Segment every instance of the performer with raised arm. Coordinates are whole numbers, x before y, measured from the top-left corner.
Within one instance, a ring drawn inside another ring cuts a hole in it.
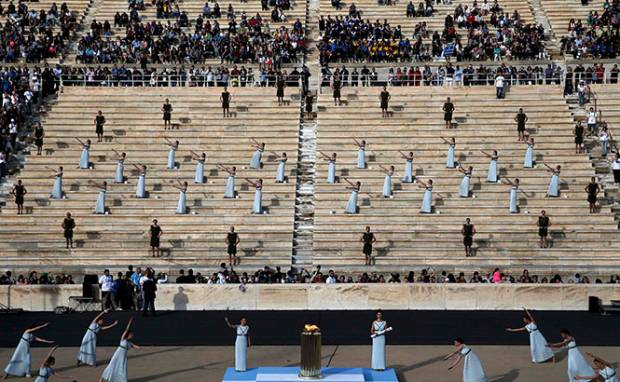
[[[490,182],[497,183],[499,180],[497,164],[498,158],[498,154],[497,150],[493,150],[491,154],[485,151],[481,151],[484,155],[490,159],[490,161],[487,174],[487,182]]]
[[[430,179],[426,182],[419,180],[418,187],[423,188],[425,191],[423,196],[422,205],[420,211],[422,213],[432,213],[432,201],[433,201],[432,197],[433,183],[432,179]]]
[[[49,351],[41,365],[39,369],[38,374],[34,381],[35,382],[48,382],[49,378],[53,375],[62,379],[73,380],[73,377],[62,375],[55,371],[53,367],[55,364],[55,358],[53,355],[56,349],[60,346],[56,345]]]
[[[460,185],[459,190],[459,196],[465,198],[469,197],[470,195],[470,182],[473,171],[473,166],[469,166],[466,170],[459,162],[459,166],[458,171],[465,175],[464,176]]]
[[[620,382],[620,381],[612,364],[593,354],[586,351],[586,355],[593,358],[593,365],[596,373],[589,375],[579,375],[575,376],[575,380],[579,380],[592,381],[597,380],[601,382]]]
[[[179,141],[177,140],[173,142],[169,139],[165,137],[164,138],[167,143],[166,144],[169,148],[169,150],[167,160],[167,169],[175,169],[177,168],[175,160],[176,152],[178,150],[179,146]]]
[[[117,183],[124,183],[124,163],[126,159],[126,153],[124,152],[120,153],[113,149],[112,150],[115,154],[117,158],[117,165],[115,174],[115,178],[114,182]]]
[[[287,154],[288,153],[284,152],[279,156],[277,153],[273,152],[272,153],[275,157],[276,155],[276,160],[278,161],[278,165],[276,175],[276,183],[284,183],[286,180],[286,173],[285,171],[287,159]]]
[[[52,172],[55,174],[53,175],[54,181],[52,191],[50,197],[53,199],[62,199],[63,197],[63,181],[64,170],[63,166],[59,166],[58,170]]]
[[[542,363],[550,361],[555,362],[554,352],[547,346],[547,342],[545,338],[538,328],[537,324],[531,313],[525,308],[524,309],[523,321],[525,326],[517,328],[506,328],[507,331],[512,332],[529,332],[530,350],[531,358],[533,363]]]
[[[560,177],[561,167],[562,166],[558,165],[554,168],[545,163],[542,164],[547,168],[547,170],[552,173],[552,177],[549,184],[547,193],[546,197],[560,197]]]
[[[455,351],[447,355],[443,360],[448,360],[451,358],[456,356],[455,360],[448,368],[449,371],[463,361],[463,382],[487,382],[487,378],[480,359],[475,352],[465,344],[463,338],[456,338],[454,341]]]
[[[337,156],[336,152],[332,153],[331,157],[320,151],[318,153],[322,155],[324,159],[328,161],[328,169],[327,182],[330,184],[334,184],[336,181],[336,160]]]
[[[177,184],[178,182],[179,186],[174,186],[173,184],[173,187],[179,190],[179,196],[176,211],[177,214],[187,214],[186,199],[186,194],[188,187],[188,182],[186,181],[182,182],[178,180],[177,179]]]
[[[247,368],[247,349],[251,346],[251,342],[250,338],[249,333],[250,328],[247,323],[247,318],[243,316],[240,320],[240,322],[238,325],[234,325],[229,322],[228,317],[225,317],[225,321],[229,328],[236,330],[235,353],[235,371],[240,372],[245,372]]]
[[[406,162],[405,161],[404,177],[402,178],[402,182],[405,183],[413,183],[414,178],[413,173],[413,161],[414,157],[413,152],[408,152],[410,153],[406,154],[399,150],[398,152],[399,152],[401,156]]]
[[[104,183],[98,183],[92,182],[93,186],[97,188],[99,191],[98,197],[97,199],[94,213],[97,214],[105,214],[106,212],[106,201],[107,185],[107,181],[102,182]]]
[[[596,374],[584,357],[577,346],[574,338],[568,330],[562,329],[560,333],[562,341],[555,343],[551,343],[547,344],[547,347],[555,348],[568,347],[568,354],[567,371],[570,382],[574,381],[577,376],[590,376]]]
[[[105,331],[114,327],[118,324],[117,320],[108,325],[104,325],[104,321],[103,316],[110,311],[106,309],[98,314],[91,322],[86,332],[83,337],[77,358],[77,364],[78,368],[82,364],[93,366],[97,366],[96,359],[97,334],[101,331]]]
[[[127,359],[127,353],[130,348],[140,349],[141,347],[132,342],[133,336],[131,329],[133,318],[130,318],[125,330],[122,335],[120,343],[113,355],[108,365],[103,372],[99,382],[128,382]]]
[[[346,207],[345,212],[347,214],[358,214],[358,207],[357,205],[358,201],[358,197],[361,187],[361,182],[356,182],[355,184],[350,181],[346,178],[342,178],[351,186],[345,188],[352,191]]]
[[[451,136],[450,140],[446,139],[445,137],[441,136],[440,138],[449,146],[448,149],[447,157],[446,162],[446,167],[449,168],[455,168],[456,164],[455,159],[455,149],[456,145],[455,138]]]
[[[262,153],[264,152],[265,148],[265,143],[259,143],[253,138],[251,138],[252,143],[250,147],[254,149],[255,150],[250,162],[250,168],[255,169],[260,169],[262,166]]]
[[[357,168],[360,169],[365,169],[367,165],[366,160],[365,154],[366,146],[366,141],[364,140],[358,141],[357,139],[353,138],[353,139],[355,143],[358,148],[357,155]]]
[[[509,206],[509,212],[512,213],[519,213],[518,201],[518,197],[519,187],[520,182],[518,178],[513,181],[506,177],[504,177],[504,178],[506,182],[504,183],[511,186]]]
[[[246,182],[251,186],[255,188],[255,193],[253,206],[252,211],[255,214],[263,214],[262,201],[262,196],[263,180],[259,179],[255,182],[245,177]]]
[[[371,368],[374,370],[382,371],[386,369],[386,362],[385,345],[386,343],[385,334],[393,329],[387,326],[387,322],[383,318],[383,314],[382,310],[378,310],[375,315],[375,319],[372,323],[370,330],[372,341]]]
[[[534,142],[534,138],[532,137],[533,138],[529,138],[529,140],[523,141],[527,146],[527,147],[524,159],[524,168],[533,168],[534,164],[534,148],[535,144]]]
[[[199,184],[204,184],[206,180],[204,174],[204,170],[206,159],[206,153],[202,152],[199,156],[196,152],[192,151],[189,151],[192,155],[192,159],[196,161],[195,176],[194,183]]]
[[[79,166],[77,166],[81,169],[89,169],[90,167],[90,157],[89,157],[91,145],[91,140],[87,139],[85,142],[76,137],[75,139],[82,145],[82,152],[80,157]]]
[[[216,164],[216,166],[223,171],[228,173],[224,198],[235,198],[236,196],[235,186],[236,166],[232,166],[231,168],[224,166],[220,163]]]
[[[392,177],[394,174],[395,168],[394,166],[390,166],[389,170],[381,165],[379,165],[380,168],[385,175],[383,189],[383,197],[385,198],[389,198],[393,196],[392,185]]]
[[[5,372],[4,379],[10,376],[31,378],[31,358],[30,347],[33,341],[44,343],[52,344],[55,342],[35,336],[33,333],[48,326],[49,322],[41,325],[34,324],[24,331],[14,352],[9,362],[4,370]]]
[[[146,198],[146,191],[145,187],[147,170],[147,166],[146,165],[138,164],[140,165],[133,164],[134,167],[139,171],[139,175],[138,182],[136,186],[136,197],[139,198]]]

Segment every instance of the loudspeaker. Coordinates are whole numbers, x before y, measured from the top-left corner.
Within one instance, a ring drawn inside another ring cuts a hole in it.
[[[598,297],[594,296],[590,296],[588,300],[588,311],[592,313],[599,313],[601,310],[601,301]]]
[[[89,274],[85,275],[84,276],[84,280],[82,286],[82,297],[87,297],[91,298],[95,297],[93,291],[92,285],[94,284],[98,284],[98,279],[97,275]]]

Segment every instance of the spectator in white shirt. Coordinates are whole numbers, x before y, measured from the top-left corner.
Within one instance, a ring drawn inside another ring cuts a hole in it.
[[[505,79],[501,73],[500,72],[495,79],[496,95],[497,99],[501,99],[504,98],[504,93]]]
[[[333,284],[337,283],[337,278],[333,270],[329,270],[328,275],[325,282],[327,284]]]
[[[108,309],[108,306],[110,306],[112,310],[116,310],[116,302],[113,276],[111,276],[109,270],[105,269],[103,275],[99,278],[99,282],[101,291],[102,310]]]

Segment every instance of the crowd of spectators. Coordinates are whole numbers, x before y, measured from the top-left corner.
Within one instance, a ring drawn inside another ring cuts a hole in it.
[[[59,8],[54,2],[48,10],[35,10],[36,3],[31,3],[31,8],[27,7],[29,3],[20,1],[16,6],[11,0],[7,5],[0,3],[0,14],[6,16],[4,23],[0,22],[0,60],[6,63],[16,62],[20,60],[30,63],[37,63],[49,58],[54,58],[59,56],[76,30],[77,22],[75,14],[70,11],[65,2]]]
[[[571,55],[576,59],[593,57],[602,58],[616,58],[620,48],[620,1],[614,0],[610,3],[610,0],[605,0],[601,14],[597,11],[590,11],[585,26],[581,20],[570,19],[568,26],[568,34],[562,37],[561,42],[561,51]]]
[[[117,14],[114,20],[115,26],[125,29],[118,35],[114,34],[109,21],[99,22],[92,20],[90,31],[78,40],[76,62],[100,64],[110,63],[139,64],[144,71],[148,64],[202,64],[208,59],[219,59],[221,63],[258,63],[262,65],[278,65],[285,63],[298,62],[305,51],[306,43],[303,25],[298,18],[290,27],[282,26],[272,29],[267,21],[258,14],[250,17],[244,12],[236,12],[230,4],[226,12],[228,26],[220,26],[218,19],[221,14],[220,5],[206,3],[202,13],[191,24],[185,12],[178,10],[178,5],[164,7],[162,15],[167,21],[157,20],[142,22],[138,8],[131,9],[129,14]],[[272,14],[272,21],[281,22],[287,20],[282,11],[291,5],[286,1],[279,1]],[[169,13],[165,13],[168,8],[173,10]]]
[[[31,271],[26,275],[20,274],[16,278],[10,270],[0,276],[0,285],[48,285],[71,284],[75,284],[72,275],[62,273],[60,274],[54,274],[46,272],[40,274],[36,271]]]

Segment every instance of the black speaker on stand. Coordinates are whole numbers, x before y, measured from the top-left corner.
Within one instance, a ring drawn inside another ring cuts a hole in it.
[[[84,275],[84,278],[82,286],[82,297],[93,298],[95,298],[93,290],[93,284],[98,284],[98,279],[97,275],[91,274],[86,274],[88,275]]]

